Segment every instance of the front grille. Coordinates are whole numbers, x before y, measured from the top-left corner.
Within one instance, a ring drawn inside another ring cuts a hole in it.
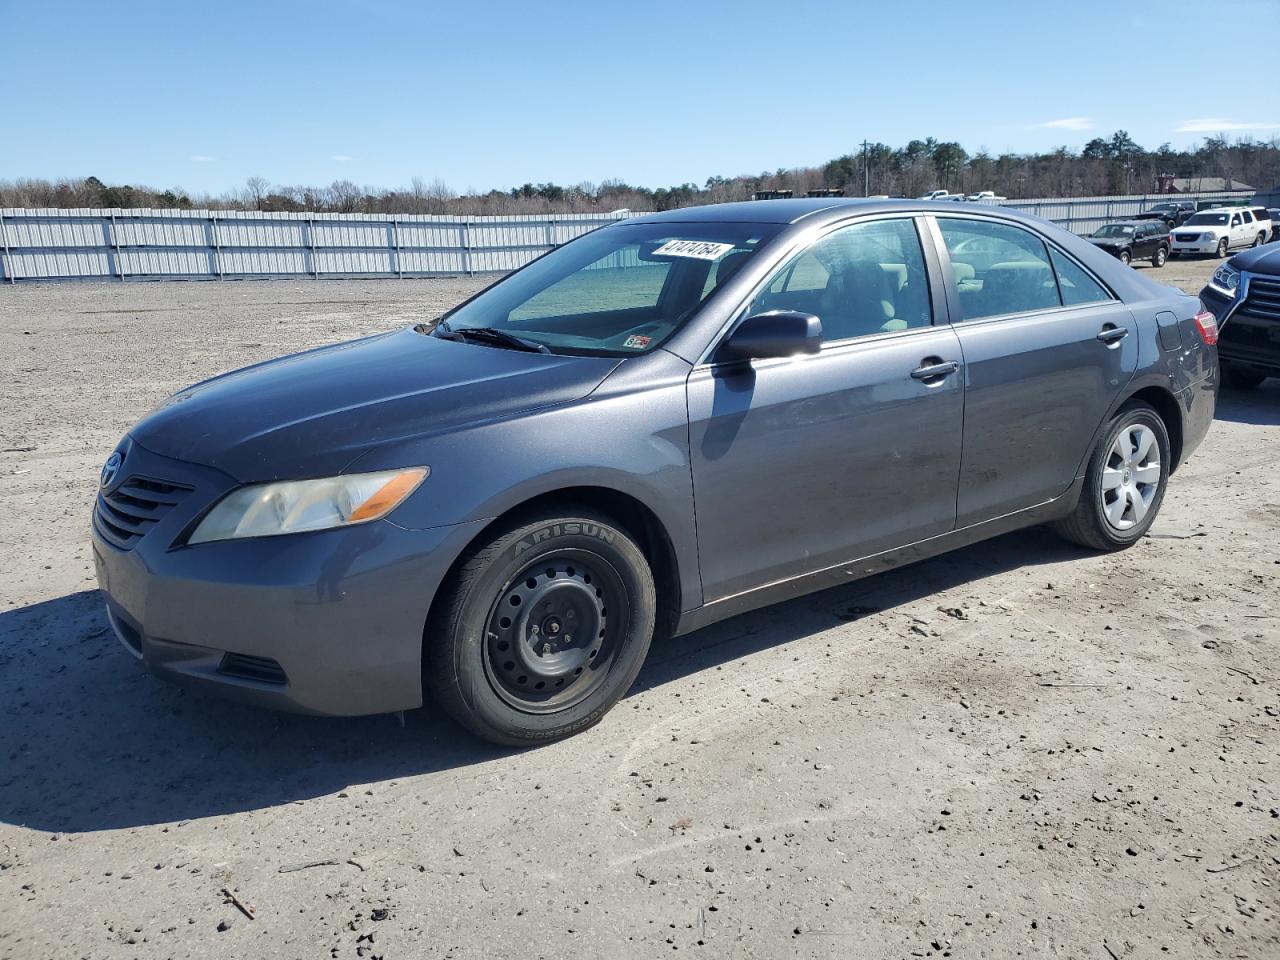
[[[1186,243],[1195,242],[1199,240],[1199,234],[1193,233],[1175,233],[1174,237],[1177,241]]]
[[[192,491],[190,486],[137,476],[133,476],[108,493],[99,492],[94,513],[95,527],[104,539],[122,549],[130,549],[170,510]]]
[[[1240,307],[1238,312],[1260,319],[1280,321],[1280,280],[1265,279],[1254,277],[1250,279],[1246,300]]]
[[[236,678],[283,685],[288,681],[281,665],[274,659],[234,653],[225,653],[220,663],[217,672]]]

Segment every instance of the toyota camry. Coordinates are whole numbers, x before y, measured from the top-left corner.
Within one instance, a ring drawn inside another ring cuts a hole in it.
[[[1213,417],[1217,372],[1215,317],[1195,298],[1155,283],[1062,228],[994,206],[823,198],[706,206],[629,219],[588,234],[541,257],[448,312],[408,328],[282,358],[208,380],[175,394],[131,429],[105,463],[93,513],[93,553],[110,623],[125,648],[155,675],[267,706],[339,716],[408,710],[431,696],[475,734],[505,745],[564,738],[597,722],[634,683],[654,636],[677,637],[726,617],[1028,526],[1047,523],[1091,550],[1121,550],[1144,536],[1157,514],[1170,477],[1202,439]]]

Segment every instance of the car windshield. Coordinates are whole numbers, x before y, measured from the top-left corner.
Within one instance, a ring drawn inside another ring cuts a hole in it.
[[[1195,214],[1187,220],[1185,225],[1226,225],[1228,222],[1229,214],[1223,213],[1209,213],[1208,212]]]
[[[515,336],[556,353],[623,356],[646,352],[659,346],[781,229],[779,224],[727,223],[624,223],[596,230],[546,255],[443,316],[435,328],[437,336],[467,337],[467,329],[486,328]],[[503,345],[490,334],[485,343]]]
[[[1117,224],[1110,224],[1099,228],[1093,235],[1094,237],[1105,238],[1121,238],[1131,236],[1134,230],[1133,226]]]

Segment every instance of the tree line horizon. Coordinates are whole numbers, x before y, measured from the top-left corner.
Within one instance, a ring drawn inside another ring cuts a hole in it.
[[[109,185],[93,176],[85,178],[0,180],[0,207],[37,208],[161,208],[356,213],[488,215],[585,212],[619,210],[656,211],[693,205],[751,199],[757,191],[791,190],[796,197],[813,190],[838,191],[845,196],[898,195],[913,197],[935,188],[960,193],[988,189],[1011,199],[1142,194],[1159,192],[1160,177],[1230,179],[1263,190],[1280,185],[1280,139],[1207,137],[1194,147],[1176,151],[1168,142],[1153,150],[1144,149],[1121,129],[1108,138],[1093,138],[1077,152],[1064,145],[1046,153],[969,153],[957,142],[924,138],[895,149],[879,142],[813,167],[782,168],[757,175],[710,176],[701,187],[691,182],[654,189],[614,180],[573,184],[530,183],[508,190],[454,192],[440,179],[414,178],[407,188],[376,188],[341,179],[323,187],[274,184],[262,177],[249,177],[242,188],[217,195],[128,185]]]

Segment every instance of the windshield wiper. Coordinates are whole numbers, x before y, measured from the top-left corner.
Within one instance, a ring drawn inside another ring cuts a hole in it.
[[[472,340],[494,346],[498,346],[530,352],[549,354],[550,351],[546,345],[537,341],[515,335],[500,329],[488,327],[471,327],[454,330],[450,328],[448,322],[444,321],[436,326],[436,336],[446,339],[461,341]]]

